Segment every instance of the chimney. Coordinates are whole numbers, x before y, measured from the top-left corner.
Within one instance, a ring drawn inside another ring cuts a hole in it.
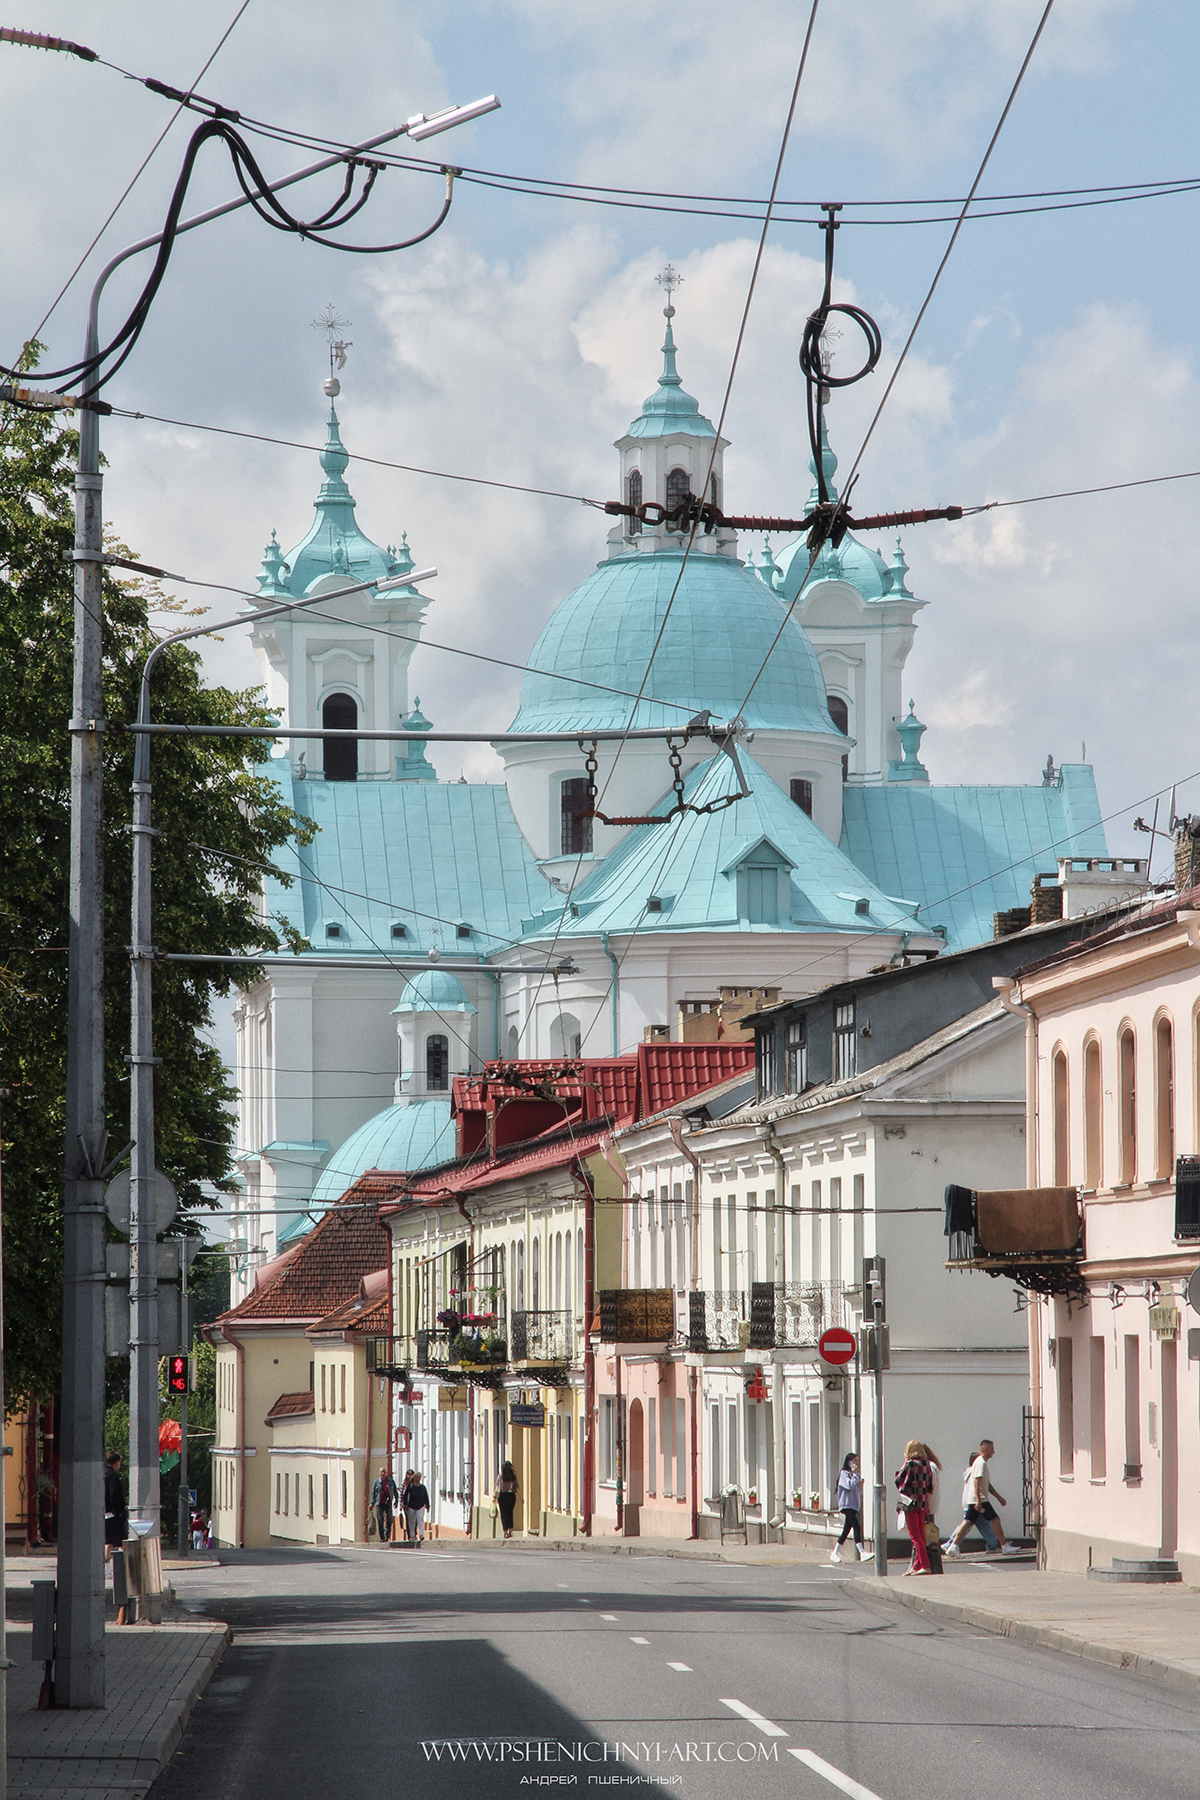
[[[1038,925],[1063,918],[1063,890],[1059,883],[1058,874],[1037,874],[1031,889],[1031,924]]]

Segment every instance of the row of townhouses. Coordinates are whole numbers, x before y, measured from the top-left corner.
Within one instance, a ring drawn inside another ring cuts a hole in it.
[[[1008,1535],[1034,1537],[1051,1567],[1099,1567],[1115,1556],[1159,1557],[1200,1572],[1195,1500],[1200,1483],[1200,1329],[1185,1326],[1200,1227],[1200,915],[1173,897],[1078,913],[1091,870],[1059,869],[1057,918],[1000,920],[992,942],[893,964],[789,1002],[758,989],[621,1057],[499,1062],[453,1083],[454,1156],[417,1172],[375,1170],[359,1178],[313,1230],[255,1276],[254,1291],[211,1329],[219,1354],[216,1532],[221,1543],[363,1541],[371,1476],[379,1462],[424,1473],[437,1533],[497,1534],[492,1498],[503,1460],[518,1472],[517,1531],[537,1535],[718,1536],[734,1489],[750,1540],[830,1536],[838,1468],[850,1449],[888,1484],[911,1435],[932,1444],[946,1471],[943,1525],[952,1523],[959,1471],[982,1436],[993,1438]],[[873,1376],[858,1357],[841,1369],[821,1356],[822,1334],[871,1322],[863,1265],[882,1261],[888,1334],[883,1443],[874,1436]]]

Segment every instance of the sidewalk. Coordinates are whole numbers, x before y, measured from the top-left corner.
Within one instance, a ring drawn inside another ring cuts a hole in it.
[[[8,1800],[140,1800],[179,1744],[195,1704],[222,1657],[231,1635],[225,1625],[173,1621],[161,1626],[106,1627],[105,1708],[36,1710],[43,1668],[31,1660],[31,1627],[11,1622],[6,1626],[8,1653],[14,1665],[7,1676]]]
[[[959,1561],[947,1559],[943,1578],[907,1579],[894,1558],[886,1581],[876,1578],[872,1562],[840,1564],[836,1580],[867,1583],[864,1595],[927,1615],[1158,1679],[1187,1693],[1200,1693],[1200,1591],[1183,1585],[1131,1585],[1091,1582],[1082,1575],[1036,1571],[1030,1553],[1016,1559],[972,1553]],[[715,1540],[605,1538],[556,1540],[471,1540],[468,1547],[512,1554],[534,1549],[681,1558],[755,1565],[828,1566],[828,1552],[815,1546],[721,1545]]]

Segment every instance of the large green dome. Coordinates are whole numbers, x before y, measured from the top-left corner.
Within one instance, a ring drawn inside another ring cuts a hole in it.
[[[641,728],[683,724],[693,713],[707,708],[721,722],[743,713],[749,728],[832,733],[823,676],[811,643],[776,595],[740,562],[725,555],[693,551],[680,578],[682,551],[673,549],[650,554],[638,553],[608,559],[558,606],[531,652],[513,730],[580,730],[624,727],[629,722],[634,699],[651,667],[633,725]]]

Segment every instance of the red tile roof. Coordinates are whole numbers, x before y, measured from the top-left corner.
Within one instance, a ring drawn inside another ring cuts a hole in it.
[[[400,1190],[401,1185],[396,1176],[381,1182],[364,1176],[312,1230],[269,1281],[216,1321],[217,1327],[290,1320],[307,1325],[315,1323],[359,1296],[361,1283],[366,1276],[388,1267],[390,1250],[389,1234],[378,1217],[377,1201]]]
[[[743,1042],[690,1043],[658,1042],[640,1045],[637,1052],[639,1069],[639,1118],[649,1117],[753,1067],[755,1054],[754,1041]]]
[[[390,1314],[388,1290],[388,1271],[384,1269],[368,1276],[361,1282],[359,1294],[308,1329],[309,1337],[332,1333],[366,1336],[388,1335],[390,1331]]]
[[[315,1396],[312,1390],[300,1392],[286,1393],[279,1396],[266,1417],[265,1423],[273,1424],[283,1420],[315,1416]]]

